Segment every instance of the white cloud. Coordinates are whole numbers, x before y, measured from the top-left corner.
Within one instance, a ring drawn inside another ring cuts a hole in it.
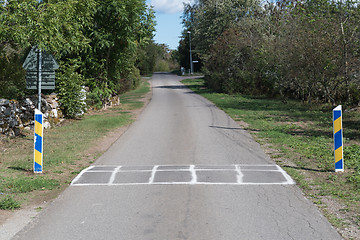
[[[154,6],[155,11],[161,13],[179,13],[183,12],[183,3],[189,3],[193,1],[191,0],[151,0],[151,5]]]

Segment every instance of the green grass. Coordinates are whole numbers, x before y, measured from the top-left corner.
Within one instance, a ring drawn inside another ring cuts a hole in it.
[[[111,130],[131,123],[132,119],[130,114],[116,114],[112,116],[99,114],[86,116],[82,120],[74,122],[66,126],[61,127],[48,132],[47,136],[44,137],[44,157],[47,161],[43,164],[47,167],[56,166],[66,163],[71,164],[76,160],[82,157],[82,152],[89,148],[94,140],[103,136]],[[58,147],[60,142],[62,147]]]
[[[10,196],[0,199],[4,204],[4,209],[16,209],[10,207],[12,200],[22,202],[29,201],[33,198],[37,198],[37,192],[46,192],[57,191],[68,184],[81,170],[91,164],[98,157],[103,153],[96,151],[88,152],[88,149],[109,132],[121,127],[128,125],[134,121],[133,116],[130,110],[139,108],[144,105],[140,100],[149,90],[149,84],[145,81],[141,81],[141,85],[136,89],[120,96],[121,105],[116,107],[110,108],[105,111],[100,111],[85,115],[81,120],[72,120],[60,127],[44,130],[44,171],[41,175],[32,173],[33,161],[33,131],[24,131],[25,135],[21,138],[14,138],[0,143],[0,194]]]
[[[15,200],[14,199],[13,197],[9,195],[4,195],[6,196],[0,196],[0,209],[5,210],[13,210],[17,209],[21,207],[21,204]]]
[[[273,149],[271,157],[289,173],[308,196],[329,196],[341,202],[351,210],[355,216],[360,215],[360,114],[356,111],[344,111],[343,116],[345,173],[334,173],[333,136],[332,107],[328,105],[310,105],[297,101],[289,101],[284,104],[281,100],[239,95],[230,95],[210,92],[205,86],[203,79],[187,79],[182,82],[187,85],[194,91],[210,100],[229,115],[236,121],[247,123],[244,128],[254,135],[256,140],[268,148]],[[336,222],[331,214],[331,221]],[[317,203],[322,201],[316,198]]]
[[[131,110],[136,109],[143,107],[144,103],[141,101],[140,100],[148,91],[149,93],[150,86],[148,82],[145,82],[142,84],[136,89],[127,93],[123,94],[121,98],[121,103],[124,104],[128,105],[127,109]]]
[[[0,190],[2,192],[17,193],[25,193],[30,192],[36,190],[44,190],[46,189],[51,190],[56,187],[60,185],[59,181],[55,179],[51,179],[47,177],[41,176],[25,176],[19,175],[21,176],[11,177],[2,177],[1,179]]]

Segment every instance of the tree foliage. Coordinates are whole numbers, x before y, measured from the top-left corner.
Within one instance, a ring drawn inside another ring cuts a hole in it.
[[[144,0],[46,0],[42,1],[32,0],[0,0],[0,62],[7,68],[0,68],[0,86],[5,86],[11,83],[12,88],[0,91],[0,97],[15,98],[25,93],[24,74],[20,66],[30,47],[36,45],[40,48],[54,55],[61,64],[57,76],[60,84],[57,88],[58,93],[69,101],[79,95],[74,92],[82,89],[81,84],[85,84],[95,93],[102,103],[111,95],[135,87],[139,79],[139,72],[135,68],[135,64],[138,57],[138,49],[146,46],[153,37],[154,25],[154,17],[153,10],[147,7]],[[69,106],[73,106],[80,99],[74,99],[74,103],[63,104],[64,109],[71,117],[75,108],[67,109]],[[74,81],[75,78],[80,80]]]
[[[309,102],[329,102],[333,104],[358,104],[360,100],[359,50],[360,46],[360,7],[355,1],[349,0],[340,1],[322,0],[314,0],[292,1],[282,0],[266,3],[255,1],[232,1],[228,0],[210,1],[200,1],[193,5],[187,5],[184,12],[184,27],[194,32],[194,45],[198,54],[203,61],[207,84],[217,91],[232,93],[279,95],[285,98],[290,97],[296,98]],[[184,47],[184,43],[180,41],[180,48]]]
[[[178,69],[178,65],[176,59],[173,58],[174,51],[169,49],[169,47],[165,44],[161,44],[155,43],[152,40],[150,43],[139,49],[138,56],[139,56],[136,65],[139,69],[142,75],[146,75],[155,72],[168,72],[173,70]]]

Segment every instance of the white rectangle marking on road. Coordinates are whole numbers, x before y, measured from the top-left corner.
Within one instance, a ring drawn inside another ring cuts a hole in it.
[[[260,165],[239,164],[235,165],[228,165],[235,167],[231,170],[226,166],[217,168],[217,165],[212,168],[204,167],[203,170],[201,166],[193,165],[189,165],[189,168],[179,168],[179,166],[162,165],[148,166],[150,170],[143,170],[144,166],[141,167],[134,167],[134,170],[127,170],[125,169],[130,167],[124,167],[125,170],[122,170],[122,166],[113,166],[97,165],[91,166],[81,171],[77,177],[75,177],[71,184],[73,186],[120,186],[143,185],[179,185],[183,184],[204,185],[291,185],[296,183],[279,165]],[[198,171],[201,172],[205,171],[209,172],[228,171],[236,172],[236,181],[232,182],[198,182]],[[273,182],[244,182],[244,176],[245,172],[279,172],[283,176],[285,181]],[[145,172],[152,172],[148,182],[136,183],[114,183],[116,176],[118,172],[132,172],[136,173]],[[179,182],[166,181],[162,182],[154,182],[155,176],[157,172],[181,172],[188,171],[191,175],[191,181]],[[82,178],[85,173],[111,173],[108,183],[76,183]],[[271,169],[268,170],[264,169],[259,169],[259,167],[275,167],[277,170]],[[111,168],[113,170],[102,170]],[[164,169],[163,166],[165,166],[169,169]],[[139,168],[139,170],[135,169]]]

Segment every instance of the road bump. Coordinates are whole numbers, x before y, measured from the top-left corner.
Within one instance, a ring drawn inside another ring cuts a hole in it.
[[[166,165],[144,166],[117,166],[95,165],[83,170],[71,183],[72,186],[93,186],[97,185],[104,186],[131,185],[169,185],[174,184],[197,185],[281,185],[296,184],[291,178],[280,166],[272,164],[262,165],[236,164],[238,165],[226,165],[222,166],[210,165]]]

